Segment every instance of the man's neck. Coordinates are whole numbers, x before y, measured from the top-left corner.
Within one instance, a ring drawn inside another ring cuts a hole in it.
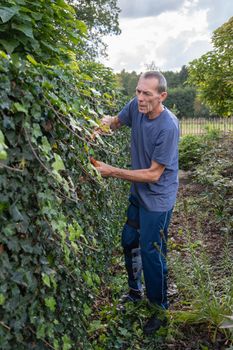
[[[149,119],[154,119],[158,117],[164,110],[165,109],[163,105],[161,104],[157,109],[148,113],[147,114]]]

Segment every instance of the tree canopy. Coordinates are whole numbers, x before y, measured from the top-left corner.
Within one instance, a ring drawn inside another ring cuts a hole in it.
[[[189,82],[195,86],[199,92],[200,98],[204,103],[208,105],[212,112],[225,116],[230,116],[233,112],[233,71],[233,17],[232,17],[224,24],[213,33],[212,41],[214,49],[201,56],[201,58],[193,60],[189,65]]]
[[[120,34],[119,21],[118,19],[120,10],[117,5],[117,0],[70,0],[69,2],[75,6],[77,18],[85,23],[87,27],[87,44],[85,52],[87,57],[94,57],[100,55],[106,55],[106,46],[102,39],[104,35],[115,34]]]

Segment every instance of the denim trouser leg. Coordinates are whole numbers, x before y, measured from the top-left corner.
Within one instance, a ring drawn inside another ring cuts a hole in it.
[[[122,233],[122,245],[124,249],[125,259],[125,263],[128,275],[128,283],[130,288],[136,290],[142,290],[141,279],[141,271],[143,267],[143,270],[147,297],[151,303],[154,303],[166,309],[168,308],[167,291],[167,264],[166,260],[167,248],[167,242],[168,228],[172,213],[172,209],[166,212],[155,212],[149,211],[139,205],[136,199],[131,196],[130,199],[131,203],[127,212],[127,222],[124,226]]]
[[[152,212],[148,211],[142,207],[140,207],[140,242],[142,262],[147,296],[150,302],[158,305],[165,309],[168,308],[167,291],[167,265],[166,261],[168,228],[172,213],[172,210],[165,212]]]
[[[124,226],[122,233],[122,246],[124,250],[125,260],[125,264],[128,275],[128,282],[129,288],[136,290],[141,290],[142,288],[141,279],[142,265],[139,244],[139,208],[136,202],[129,204],[127,215],[127,222]]]

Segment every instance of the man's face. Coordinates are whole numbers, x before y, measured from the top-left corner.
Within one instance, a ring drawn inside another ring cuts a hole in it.
[[[138,101],[138,106],[139,112],[146,114],[153,112],[155,112],[160,104],[166,97],[166,92],[160,93],[158,91],[158,83],[159,85],[158,79],[154,78],[140,78],[137,85],[136,90],[136,94]]]

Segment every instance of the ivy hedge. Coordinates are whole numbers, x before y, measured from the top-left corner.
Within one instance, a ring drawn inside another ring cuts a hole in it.
[[[99,118],[104,113],[115,113],[120,107],[122,98],[117,92],[117,86],[112,72],[101,64],[81,60],[81,51],[85,45],[85,25],[75,18],[75,10],[64,1],[38,1],[34,3],[22,0],[1,1],[0,65],[0,267],[0,347],[5,350],[46,349],[91,349],[91,342],[86,331],[91,316],[92,310],[108,280],[108,271],[116,245],[124,211],[122,204],[127,196],[126,185],[119,186],[119,181],[113,179],[103,180],[89,161],[90,155],[121,166],[127,166],[127,149],[122,146],[127,135],[123,133],[112,136],[107,129],[103,131],[108,135],[104,138],[94,131],[99,125]],[[7,34],[7,39],[2,39],[3,33]]]

